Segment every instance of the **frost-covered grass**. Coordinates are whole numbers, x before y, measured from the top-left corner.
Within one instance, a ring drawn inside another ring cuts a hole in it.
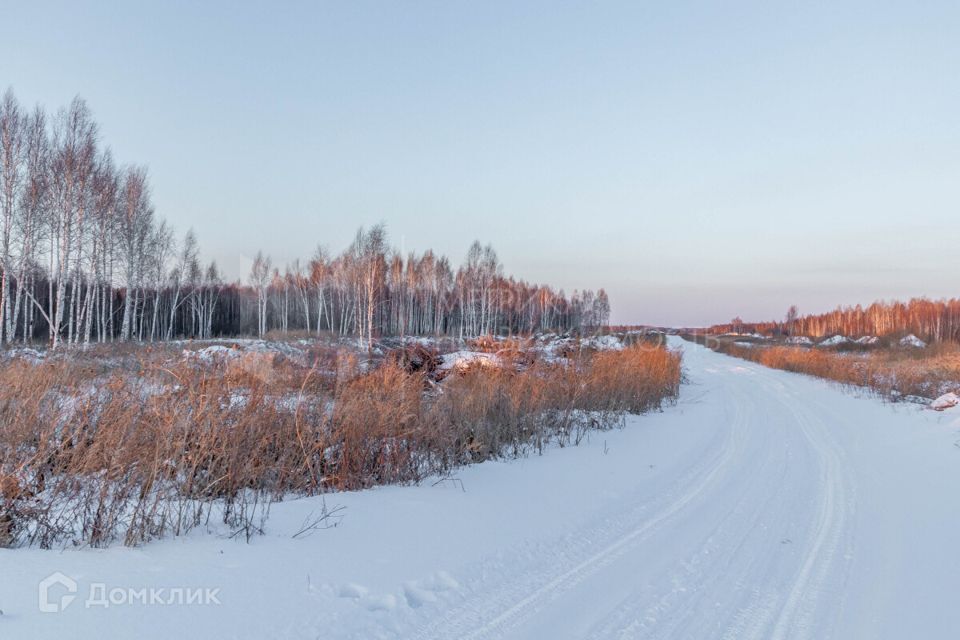
[[[552,357],[533,340],[481,341],[459,345],[457,354],[445,357],[429,343],[415,341],[395,349],[382,345],[373,354],[337,341],[180,343],[140,349],[129,345],[60,354],[9,354],[0,367],[0,546],[81,544],[102,547],[119,541],[129,545],[198,528],[225,527],[230,534],[249,537],[261,531],[272,504],[285,498],[396,483],[408,483],[486,459],[527,455],[549,445],[577,444],[589,429],[608,429],[621,424],[626,414],[654,410],[677,395],[681,376],[679,354],[647,342],[630,346],[609,336],[598,346],[568,348],[561,359]]]

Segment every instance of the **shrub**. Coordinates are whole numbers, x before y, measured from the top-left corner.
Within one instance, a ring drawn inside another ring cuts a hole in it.
[[[566,364],[537,363],[520,352],[504,367],[471,367],[450,376],[438,387],[425,384],[438,356],[428,349],[409,348],[366,371],[353,351],[325,351],[308,367],[297,359],[270,353],[249,353],[203,360],[165,349],[142,353],[138,360],[92,366],[89,358],[49,358],[38,366],[17,359],[0,366],[0,529],[0,546],[34,544],[45,547],[64,542],[101,546],[120,540],[129,545],[221,521],[234,535],[250,536],[262,530],[271,504],[289,494],[307,495],[388,483],[413,482],[476,460],[541,451],[547,443],[577,444],[589,428],[609,428],[621,423],[624,413],[653,410],[677,394],[680,377],[680,357],[663,349],[638,346],[619,352],[588,353]]]

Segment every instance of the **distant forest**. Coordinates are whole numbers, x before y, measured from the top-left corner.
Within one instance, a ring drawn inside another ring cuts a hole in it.
[[[51,346],[120,340],[160,340],[178,337],[261,336],[272,330],[362,336],[368,343],[382,335],[473,335],[575,330],[608,324],[611,305],[603,289],[570,294],[506,276],[494,250],[474,242],[460,267],[433,253],[402,255],[389,246],[383,225],[359,231],[350,246],[335,256],[321,248],[308,260],[278,267],[261,253],[254,261],[247,281],[226,282],[214,262],[201,263],[198,242],[191,231],[178,243],[171,228],[153,209],[146,168],[116,164],[109,149],[102,146],[98,127],[86,103],[78,97],[50,117],[43,108],[24,109],[9,89],[0,102],[0,342],[48,341]]]
[[[736,318],[728,324],[716,325],[709,330],[714,333],[734,332],[738,333],[753,332],[765,335],[801,335],[817,338],[839,334],[849,337],[873,336],[882,337],[899,334],[913,334],[927,341],[960,341],[960,299],[937,300],[918,298],[905,302],[877,302],[867,306],[840,307],[827,313],[807,315],[800,315],[796,307],[790,307],[783,321],[748,323]]]

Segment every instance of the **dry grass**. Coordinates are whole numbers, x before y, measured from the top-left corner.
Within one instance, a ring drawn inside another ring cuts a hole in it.
[[[517,356],[521,366],[471,368],[447,378],[441,385],[428,384],[437,354],[415,350],[389,358],[365,373],[353,352],[328,350],[312,354],[311,365],[276,353],[243,353],[217,360],[177,357],[168,349],[124,355],[123,365],[97,365],[97,358],[52,359],[37,365],[14,359],[0,367],[0,531],[0,545],[108,544],[119,540],[131,546],[160,536],[182,534],[196,527],[226,526],[232,533],[248,537],[262,530],[271,504],[287,495],[304,495],[390,483],[413,482],[476,460],[541,451],[547,443],[576,444],[590,428],[609,428],[621,423],[625,414],[652,410],[676,395],[680,379],[680,356],[663,350],[636,346],[620,352],[587,354],[571,364],[548,364]]]
[[[712,341],[708,344],[715,350],[778,369],[815,376],[854,386],[868,388],[891,400],[913,397],[927,399],[935,398],[944,393],[960,389],[960,346],[950,343],[937,344],[923,349],[904,347],[892,347],[853,352],[829,349],[777,346],[742,347],[727,341]]]

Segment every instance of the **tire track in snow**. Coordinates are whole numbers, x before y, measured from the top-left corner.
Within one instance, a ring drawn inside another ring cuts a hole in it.
[[[762,388],[761,396],[773,399],[789,412],[792,424],[796,425],[810,451],[814,453],[818,464],[817,485],[817,508],[810,538],[804,545],[800,563],[785,592],[757,592],[755,600],[744,612],[738,629],[730,629],[725,637],[740,640],[778,640],[815,638],[819,640],[825,637],[823,631],[814,628],[814,620],[824,621],[827,616],[821,615],[825,585],[837,563],[837,556],[845,536],[849,538],[849,525],[855,511],[855,497],[849,473],[842,462],[842,452],[830,433],[830,426],[810,413],[807,406],[789,392],[783,380],[784,373],[771,371],[759,365],[752,365],[754,379]],[[831,577],[843,583],[850,564],[844,561],[843,569]]]
[[[767,636],[773,640],[796,638],[822,637],[814,632],[812,621],[824,594],[823,586],[834,564],[849,522],[852,518],[855,507],[849,474],[842,462],[837,444],[829,433],[829,427],[821,420],[811,417],[796,399],[786,394],[779,394],[783,404],[789,408],[809,443],[817,453],[821,462],[820,483],[822,487],[822,498],[813,540],[809,543],[803,562],[779,612],[772,632]]]
[[[728,467],[741,443],[744,418],[741,405],[737,407],[721,452],[706,468],[686,474],[676,485],[685,488],[677,495],[664,496],[665,505],[660,511],[648,516],[638,525],[615,535],[614,539],[567,570],[539,576],[533,589],[521,579],[514,584],[500,586],[484,599],[472,598],[467,604],[452,611],[416,636],[426,638],[459,638],[463,640],[478,640],[496,634],[501,634],[521,623],[537,612],[541,605],[571,588],[621,555],[628,549],[654,534],[672,519],[706,493]],[[577,537],[591,540],[591,536]]]
[[[735,386],[722,390],[736,402],[759,407],[756,397],[772,399],[778,414],[786,409],[789,416],[786,427],[798,435],[816,462],[818,508],[813,512],[815,524],[809,529],[811,535],[786,591],[765,587],[764,581],[776,580],[776,573],[761,574],[763,567],[773,571],[781,560],[768,543],[767,552],[741,557],[745,544],[755,536],[758,520],[772,508],[782,510],[789,508],[787,503],[778,505],[773,501],[796,486],[784,486],[786,475],[780,475],[773,492],[750,493],[741,496],[732,510],[704,535],[683,563],[685,574],[659,577],[658,584],[695,584],[695,589],[676,588],[664,594],[652,606],[648,602],[650,594],[637,590],[606,615],[602,624],[594,629],[589,638],[697,638],[722,636],[725,640],[824,638],[813,626],[814,619],[822,620],[827,616],[817,616],[824,594],[824,585],[829,577],[845,582],[846,571],[832,572],[845,534],[849,537],[848,523],[852,518],[855,502],[849,475],[843,464],[842,453],[829,434],[829,426],[821,420],[811,416],[800,402],[789,395],[780,380],[758,367],[751,378],[752,391],[744,394]],[[732,590],[750,583],[754,588],[724,629],[719,612],[714,613],[702,602],[721,582]],[[709,558],[710,565],[695,571],[689,566],[700,558]],[[717,538],[729,524],[733,536],[718,542]],[[768,483],[776,476],[759,473],[759,479]],[[752,500],[756,501],[751,511],[743,508]]]
[[[717,631],[717,611],[703,604],[703,600],[718,593],[736,593],[737,587],[752,583],[769,556],[753,553],[744,558],[751,536],[762,529],[761,523],[778,505],[782,505],[787,469],[786,461],[771,457],[763,459],[752,475],[763,481],[749,485],[750,491],[741,491],[735,505],[724,513],[701,535],[680,564],[682,571],[669,571],[659,574],[653,583],[673,586],[652,604],[649,603],[650,594],[637,589],[604,617],[602,623],[593,629],[588,637],[592,640],[607,638],[689,638],[712,637]],[[750,602],[741,604],[739,613],[729,615],[739,629],[728,629],[723,638],[731,640],[745,638],[744,630],[765,626],[769,621],[770,615],[762,604],[765,595],[754,588]],[[734,385],[723,389],[724,397],[730,397],[742,413],[745,407],[755,408],[749,397]],[[749,411],[751,418],[757,419],[757,411]],[[710,612],[704,620],[704,610]]]

